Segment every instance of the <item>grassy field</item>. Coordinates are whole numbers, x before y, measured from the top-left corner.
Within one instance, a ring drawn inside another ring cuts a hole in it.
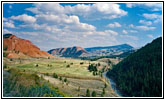
[[[107,63],[102,61],[91,61],[76,59],[64,58],[44,59],[41,58],[37,59],[33,58],[29,59],[11,59],[3,58],[3,61],[4,65],[8,65],[6,69],[15,68],[19,69],[21,72],[26,73],[35,73],[39,75],[41,77],[49,82],[57,88],[64,93],[74,97],[81,96],[79,97],[83,96],[83,98],[86,94],[86,90],[89,89],[92,94],[92,91],[94,91],[98,94],[96,96],[100,97],[103,91],[103,90],[105,83],[104,78],[99,75],[95,75],[94,77],[93,73],[88,70],[89,63],[90,64],[96,64],[100,63],[100,66],[107,66]],[[106,89],[105,87],[105,92],[104,96],[109,97],[118,96],[112,89],[110,85],[108,83]],[[58,76],[58,78],[53,78],[53,73],[56,73]],[[65,77],[67,80],[67,82],[64,82]],[[62,80],[59,79],[59,76],[62,77]],[[80,90],[77,89],[80,87]]]
[[[99,77],[97,76],[93,76],[93,75],[88,69],[89,63],[99,63],[96,61],[89,61],[91,62],[84,60],[75,59],[63,58],[57,58],[53,59],[41,59],[35,60],[31,59],[25,60],[18,60],[20,59],[14,60],[13,58],[13,62],[16,62],[12,64],[9,63],[10,62],[12,61],[8,61],[8,68],[9,67],[15,67],[20,69],[23,70],[31,72],[45,73],[52,74],[54,73],[67,76],[84,77]],[[82,63],[84,64],[79,64]],[[103,62],[102,64],[104,64]]]

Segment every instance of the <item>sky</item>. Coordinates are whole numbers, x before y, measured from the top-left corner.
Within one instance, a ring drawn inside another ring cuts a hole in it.
[[[54,2],[48,3],[3,3],[3,34],[8,34],[8,33],[16,35],[18,37],[29,40],[34,44],[38,46],[42,50],[48,50],[56,48],[78,46],[83,47],[83,48],[99,46],[110,46],[122,44],[126,43],[136,48],[142,47],[156,38],[162,36],[162,3],[157,2],[151,3],[147,2],[147,3],[114,3],[108,2],[100,3],[102,2],[92,3],[58,3]]]

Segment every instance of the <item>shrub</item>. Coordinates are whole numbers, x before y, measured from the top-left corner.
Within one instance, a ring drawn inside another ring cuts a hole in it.
[[[66,79],[65,77],[64,82],[67,82],[67,78]]]
[[[56,78],[58,78],[58,75],[55,73],[53,73],[53,77]]]
[[[8,54],[7,53],[3,53],[3,57],[7,57]]]
[[[65,66],[68,68],[71,66],[69,65]]]
[[[96,92],[94,90],[92,93],[92,97],[96,97]]]
[[[80,65],[84,64],[84,62],[80,62]]]
[[[107,86],[106,82],[104,88],[108,87]]]
[[[88,88],[86,92],[86,97],[90,97],[90,92]]]
[[[60,75],[59,80],[62,80],[62,77]]]

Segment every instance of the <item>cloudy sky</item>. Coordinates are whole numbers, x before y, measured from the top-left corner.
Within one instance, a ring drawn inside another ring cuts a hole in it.
[[[32,42],[43,50],[49,50],[55,48],[63,47],[80,46],[84,48],[87,47],[104,46],[108,46],[126,43],[131,45],[135,47],[139,47],[143,46],[147,43],[158,37],[162,36],[162,4],[160,3],[109,3],[76,3],[57,3],[3,3],[3,34],[9,33],[14,34],[19,37],[25,39],[32,41]]]

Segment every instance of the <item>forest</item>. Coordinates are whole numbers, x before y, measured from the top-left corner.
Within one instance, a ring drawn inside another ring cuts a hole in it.
[[[126,96],[145,97],[161,97],[162,95],[162,37],[159,37],[137,51],[133,53],[126,58],[118,64],[114,66],[113,65],[113,69],[108,71],[107,76],[113,79],[116,83],[118,87],[125,95]]]

